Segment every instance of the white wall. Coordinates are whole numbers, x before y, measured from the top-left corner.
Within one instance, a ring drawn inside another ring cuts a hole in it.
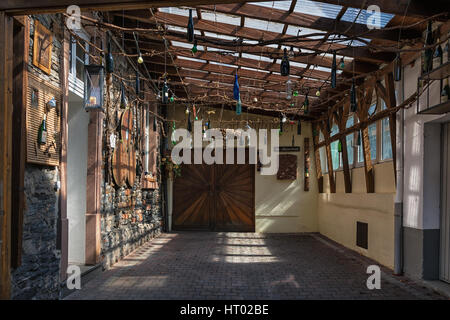
[[[444,117],[440,115],[422,115],[418,114],[415,102],[412,107],[405,110],[404,137],[404,193],[403,197],[404,215],[404,226],[419,229],[435,229],[439,228],[439,214],[434,210],[429,210],[434,206],[424,201],[424,193],[432,196],[435,193],[439,192],[439,179],[431,179],[427,184],[425,180],[431,177],[439,177],[439,167],[430,163],[425,163],[425,155],[440,158],[440,154],[439,149],[440,139],[436,139],[436,128],[425,131],[425,124],[429,124]],[[420,74],[420,59],[412,66],[410,65],[405,68],[404,77],[404,95],[405,99],[411,96],[417,89],[417,79]],[[439,103],[440,93],[440,88],[439,83],[437,80],[430,89],[430,106]],[[427,101],[425,93],[420,100],[420,107],[425,109]],[[423,190],[425,185],[428,190]],[[424,206],[426,214],[424,215]]]
[[[89,114],[84,111],[81,99],[70,94],[70,99],[68,111],[68,142],[67,165],[67,214],[69,223],[68,254],[68,259],[69,263],[75,263],[84,264],[85,260],[85,234],[86,220],[85,216],[86,212],[86,191],[88,132]]]

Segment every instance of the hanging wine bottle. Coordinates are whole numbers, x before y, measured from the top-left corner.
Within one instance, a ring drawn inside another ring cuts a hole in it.
[[[242,111],[242,106],[240,98],[236,103],[236,113],[237,115],[241,115]]]
[[[305,97],[304,104],[304,114],[308,114],[309,112],[309,103],[308,92]]]
[[[301,122],[302,121],[298,120],[297,127],[297,134],[300,135],[302,134],[302,129]]]
[[[156,132],[157,130],[157,119],[156,114],[153,118],[153,131]]]
[[[357,110],[357,98],[356,89],[355,80],[353,77],[351,89],[350,96],[351,112],[356,112]]]
[[[43,119],[39,127],[38,132],[38,144],[41,145],[45,145],[46,143],[47,136],[46,119],[47,115],[48,114],[44,113]]]
[[[361,136],[361,132],[359,129],[357,137],[357,146],[361,146],[361,140],[362,142]]]
[[[400,53],[398,53],[396,59],[395,58],[394,69],[394,80],[398,82],[399,81],[401,81],[402,71],[402,63],[400,55]]]
[[[240,99],[239,85],[238,80],[238,76],[236,73],[235,77],[235,81],[234,83],[233,92],[234,100],[239,101]]]
[[[443,59],[443,51],[441,46],[439,45],[438,45],[435,50],[433,58],[433,67],[436,68],[440,67],[442,65]]]
[[[340,138],[338,141],[338,152],[341,153],[342,153],[342,144]]]
[[[108,37],[107,52],[105,60],[106,60],[106,72],[109,73],[113,73],[114,69],[114,62],[112,54],[111,46],[111,42],[109,34],[108,33]]]
[[[287,50],[288,49],[284,48],[284,53],[280,66],[280,72],[282,76],[289,76],[290,72],[290,65]]]
[[[332,66],[331,77],[331,86],[334,90],[336,88],[337,84],[337,68],[336,55],[336,51],[334,51],[333,54]]]
[[[126,96],[125,88],[123,82],[121,84],[121,101],[120,105],[121,109],[126,109],[126,108],[128,104],[128,100]]]
[[[192,9],[189,9],[189,16],[187,28],[187,40],[192,43],[194,40],[194,25],[192,13]]]
[[[433,49],[431,48],[426,48],[424,54],[424,68],[423,73],[427,73],[431,71],[433,68]],[[426,36],[425,46],[432,46],[434,42],[433,37],[432,24],[431,20],[430,20],[427,27]]]

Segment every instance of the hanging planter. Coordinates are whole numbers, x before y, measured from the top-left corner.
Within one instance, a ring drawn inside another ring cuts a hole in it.
[[[103,97],[104,75],[104,67],[101,65],[85,65],[84,82],[84,107],[86,111],[103,111]]]

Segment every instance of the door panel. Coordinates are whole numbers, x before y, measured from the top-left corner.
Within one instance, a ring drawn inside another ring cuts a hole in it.
[[[173,230],[180,230],[185,229],[200,230],[210,229],[211,219],[210,219],[212,204],[212,188],[213,166],[209,166],[204,164],[200,165],[190,164],[192,165],[182,165],[182,176],[175,179],[173,190],[174,195],[173,202]]]
[[[251,232],[255,231],[254,196],[254,182],[255,166],[250,164],[212,165],[182,165],[182,175],[175,180],[174,189],[173,230],[192,229],[204,229],[220,231],[242,231]],[[246,163],[248,163],[248,150],[246,150]]]

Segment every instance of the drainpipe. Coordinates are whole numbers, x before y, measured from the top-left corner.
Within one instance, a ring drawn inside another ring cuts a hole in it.
[[[402,107],[397,114],[396,119],[396,126],[397,130],[396,137],[396,187],[394,221],[394,274],[399,275],[403,274],[403,204],[404,182],[404,110]],[[400,93],[402,103],[404,100],[404,91],[405,77],[403,73]]]

